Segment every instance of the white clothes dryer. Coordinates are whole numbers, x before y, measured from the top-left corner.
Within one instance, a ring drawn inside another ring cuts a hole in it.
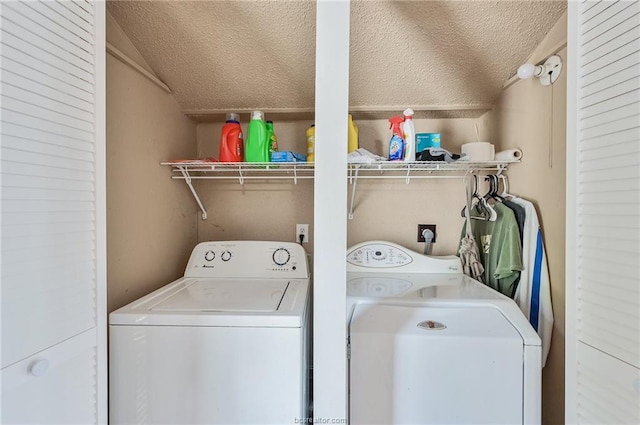
[[[514,301],[463,274],[459,257],[428,257],[390,242],[372,241],[350,247],[347,254],[347,306],[349,369],[349,420],[350,425],[395,424],[541,424],[541,341]]]
[[[309,325],[310,279],[306,253],[300,245],[292,243],[253,241],[200,242],[193,250],[183,277],[110,314],[110,424],[298,424],[308,416],[309,400],[308,372],[310,355]]]

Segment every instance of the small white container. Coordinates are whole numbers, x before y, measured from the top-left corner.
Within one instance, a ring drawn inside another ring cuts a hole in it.
[[[474,162],[493,161],[495,157],[495,148],[493,144],[486,142],[470,142],[462,145],[461,150],[462,154],[466,154],[465,160]]]

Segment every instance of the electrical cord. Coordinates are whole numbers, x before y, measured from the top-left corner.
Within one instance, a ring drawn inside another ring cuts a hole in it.
[[[553,129],[554,101],[553,97],[554,93],[553,82],[549,85],[551,86],[551,103],[550,107],[549,130],[548,153],[549,157],[548,159],[549,163],[549,168],[552,168],[553,164]],[[550,81],[552,81],[552,72],[550,69],[549,73]]]

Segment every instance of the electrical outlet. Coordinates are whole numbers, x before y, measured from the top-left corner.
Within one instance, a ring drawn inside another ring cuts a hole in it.
[[[295,241],[299,243],[300,241],[300,235],[303,235],[303,238],[302,243],[308,243],[309,239],[308,238],[308,234],[309,228],[308,224],[297,224],[296,227]]]
[[[425,242],[425,239],[423,235],[423,230],[428,229],[430,229],[434,234],[434,236],[431,243],[435,243],[437,234],[436,231],[436,225],[434,224],[418,224],[418,231],[417,242]]]

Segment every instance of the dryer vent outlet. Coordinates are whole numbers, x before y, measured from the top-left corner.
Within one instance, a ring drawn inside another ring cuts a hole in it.
[[[423,235],[423,230],[428,229],[430,229],[434,234],[434,236],[431,242],[434,243],[436,242],[437,233],[436,230],[436,225],[434,224],[418,224],[418,229],[417,242],[425,242],[425,239]]]

